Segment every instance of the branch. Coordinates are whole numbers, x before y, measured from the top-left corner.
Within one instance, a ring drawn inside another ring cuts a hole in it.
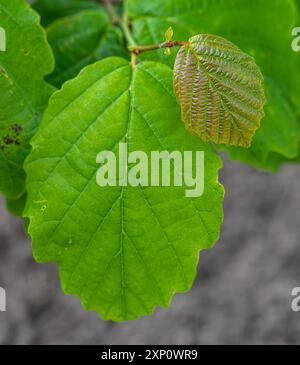
[[[169,49],[176,46],[181,46],[188,45],[190,42],[178,41],[179,40],[172,41],[168,41],[158,44],[156,44],[141,46],[136,45],[131,33],[129,26],[129,22],[127,13],[124,13],[123,17],[121,18],[115,9],[112,3],[112,0],[100,0],[104,4],[111,17],[113,25],[119,25],[122,29],[124,33],[128,46],[128,48],[131,53],[131,61],[133,68],[137,62],[137,56],[142,53],[145,52],[164,48]]]
[[[122,29],[125,35],[125,37],[129,46],[135,46],[135,42],[131,34],[128,24],[128,18],[126,13],[125,13],[122,19],[116,11],[113,5],[111,0],[102,0],[102,2],[111,16],[112,22],[115,25],[119,25]]]
[[[112,4],[112,1],[110,0],[100,0],[100,1],[106,8],[111,17],[111,20],[113,25],[117,25],[120,24],[120,20],[121,20],[118,14],[115,10]]]
[[[164,42],[159,44],[148,45],[144,46],[129,46],[128,49],[133,53],[137,55],[138,55],[144,52],[160,49],[165,48],[172,48],[176,46],[184,46],[189,44],[189,42],[187,42],[175,40],[175,41]]]

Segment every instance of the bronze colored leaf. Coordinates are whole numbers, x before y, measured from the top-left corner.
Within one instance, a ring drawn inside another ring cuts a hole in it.
[[[211,141],[220,144],[249,147],[254,134],[264,116],[263,110],[266,100],[264,92],[262,73],[252,57],[246,54],[229,41],[217,36],[204,34],[192,37],[187,44],[180,49],[177,56],[174,69],[174,87],[176,96],[182,108],[182,118],[188,130],[197,135],[204,141]]]

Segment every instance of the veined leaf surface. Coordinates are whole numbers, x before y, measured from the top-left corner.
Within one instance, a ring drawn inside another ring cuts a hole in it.
[[[16,199],[24,193],[25,175],[23,168],[23,162],[30,149],[29,142],[38,125],[49,98],[53,90],[43,79],[45,75],[52,72],[54,65],[54,59],[50,48],[46,40],[46,34],[39,24],[39,17],[24,0],[14,1],[0,0],[0,14],[1,26],[6,30],[6,52],[0,52],[0,90],[1,94],[0,103],[0,191],[10,198]]]
[[[30,218],[29,232],[32,237],[34,256],[38,262],[58,261],[63,290],[68,294],[79,295],[86,309],[95,310],[105,319],[120,321],[129,320],[151,313],[156,306],[167,307],[174,293],[186,291],[190,288],[195,277],[199,251],[211,247],[218,238],[222,217],[223,188],[217,181],[221,160],[209,146],[187,132],[180,119],[180,110],[173,93],[172,70],[166,66],[151,62],[139,63],[133,71],[128,61],[118,58],[108,58],[84,69],[77,78],[64,84],[62,90],[53,95],[40,128],[32,142],[32,151],[26,162],[28,199],[25,215]],[[199,198],[185,198],[185,186],[155,187],[99,187],[96,182],[96,174],[99,167],[95,160],[99,152],[107,150],[117,153],[120,141],[128,144],[128,152],[144,151],[149,158],[151,151],[205,151],[205,193]]]
[[[244,51],[254,57],[262,72],[267,83],[267,98],[270,99],[265,109],[266,115],[253,139],[250,149],[231,147],[227,149],[232,157],[239,159],[257,167],[275,170],[284,162],[295,159],[299,154],[300,129],[299,131],[300,111],[299,97],[300,93],[300,53],[292,50],[292,29],[299,25],[300,13],[294,0],[275,0],[271,2],[263,0],[186,0],[182,1],[174,0],[152,0],[145,3],[138,0],[126,0],[126,7],[133,24],[134,36],[138,44],[149,44],[158,43],[163,40],[165,32],[171,25],[174,31],[174,39],[185,41],[196,34],[216,34],[229,40],[238,46]],[[172,49],[172,56],[167,58],[162,50],[158,52],[146,52],[141,56],[145,59],[159,61],[173,66],[177,52]],[[290,111],[286,114],[282,109],[279,113],[278,100],[280,105],[285,105],[284,109]],[[277,136],[283,133],[285,143]],[[276,115],[281,115],[278,119],[274,120]]]
[[[266,78],[264,82],[265,89],[268,102],[265,107],[266,116],[263,120],[261,126],[257,131],[252,141],[251,147],[248,151],[243,148],[231,147],[225,147],[232,158],[241,161],[245,163],[254,165],[258,168],[263,169],[267,169],[275,173],[279,166],[288,159],[292,161],[298,153],[299,145],[300,125],[294,111],[283,95],[281,90],[273,83],[271,79]],[[273,122],[268,124],[268,121]]]
[[[108,16],[104,11],[88,10],[72,16],[57,20],[47,28],[47,34],[48,40],[53,50],[56,61],[56,66],[54,72],[46,79],[52,84],[59,87],[66,81],[76,76],[82,68],[102,58],[113,56],[122,56],[127,53],[125,48],[123,36],[120,29],[110,26],[110,21]]]
[[[263,111],[265,100],[262,75],[253,58],[244,53],[237,47],[230,42],[218,36],[204,34],[191,37],[187,45],[182,47],[178,53],[174,68],[174,83],[175,93],[182,109],[182,118],[188,130],[197,135],[205,141],[212,141],[218,144],[222,143],[236,146],[249,147],[253,136],[264,115]]]

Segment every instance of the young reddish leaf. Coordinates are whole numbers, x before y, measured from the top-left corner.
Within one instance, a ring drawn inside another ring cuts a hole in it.
[[[230,42],[220,37],[212,35],[198,35],[191,38],[188,44],[180,49],[176,59],[174,71],[174,85],[176,96],[182,108],[182,117],[187,129],[205,141],[212,141],[218,144],[222,143],[230,145],[249,147],[253,136],[264,115],[263,109],[265,104],[265,98],[263,86],[263,77],[259,68],[252,57],[244,53],[237,47]]]

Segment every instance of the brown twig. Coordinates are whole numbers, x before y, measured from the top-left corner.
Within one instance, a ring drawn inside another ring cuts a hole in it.
[[[112,0],[100,0],[104,5],[109,13],[111,17],[112,23],[121,27],[123,31],[128,44],[128,48],[131,53],[131,61],[133,68],[137,62],[137,56],[144,52],[165,48],[172,48],[176,46],[181,46],[188,45],[189,42],[180,41],[176,40],[172,41],[166,41],[159,44],[155,44],[142,46],[136,45],[136,44],[133,38],[130,30],[128,17],[126,12],[122,18],[119,15],[116,11],[112,3]]]
[[[138,55],[144,52],[149,51],[165,48],[172,48],[176,46],[184,46],[189,44],[189,42],[175,40],[173,41],[165,42],[158,44],[149,45],[141,46],[132,46],[128,47],[130,51]]]

